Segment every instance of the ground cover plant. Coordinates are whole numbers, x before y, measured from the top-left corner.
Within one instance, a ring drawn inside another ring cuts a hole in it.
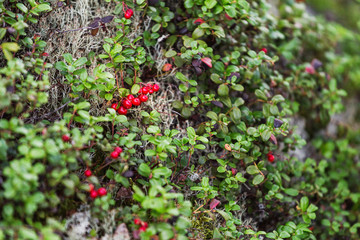
[[[0,239],[268,239],[360,239],[360,193],[358,183],[360,167],[359,156],[360,146],[357,97],[359,36],[356,31],[311,15],[307,10],[305,1],[225,0],[192,0],[178,1],[144,0],[128,1],[110,0],[92,1],[0,0],[0,35],[2,56],[0,60]],[[352,101],[351,111],[345,111],[345,104]]]

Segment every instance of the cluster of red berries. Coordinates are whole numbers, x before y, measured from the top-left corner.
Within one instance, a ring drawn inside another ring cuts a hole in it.
[[[119,147],[115,147],[113,152],[110,154],[111,158],[115,159],[118,158],[121,153],[122,153],[123,149]]]
[[[95,188],[93,184],[89,184],[89,187],[90,197],[93,199],[97,198],[98,196],[102,197],[100,196],[105,196],[107,194],[107,190],[103,187],[102,187],[97,190],[95,190]],[[85,176],[88,177],[92,176],[92,173],[90,169],[87,169],[84,173]]]
[[[97,190],[96,191],[93,184],[89,184],[90,190],[90,197],[93,199],[97,198],[98,196],[102,197],[100,196],[105,196],[107,194],[107,190],[103,187],[102,187]]]
[[[268,161],[272,163],[275,159],[274,154],[273,156],[272,152],[269,152],[267,155]]]
[[[127,109],[129,109],[133,106],[138,106],[143,102],[149,101],[148,100],[148,98],[147,93],[151,94],[155,92],[159,91],[160,88],[158,84],[153,84],[155,85],[148,85],[141,88],[139,92],[139,96],[135,97],[131,94],[126,97],[126,98],[122,100],[121,104],[117,103],[113,103],[110,107],[114,109],[121,115],[126,115],[127,113]]]
[[[143,221],[138,218],[135,218],[134,220],[134,224],[139,225],[140,225],[139,231],[142,232],[146,231],[146,230],[148,227],[148,223]]]
[[[131,18],[133,14],[133,10],[131,9],[127,9],[124,15],[124,16],[126,19],[130,19]]]

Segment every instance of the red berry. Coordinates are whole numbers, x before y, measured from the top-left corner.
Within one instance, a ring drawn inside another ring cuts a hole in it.
[[[141,232],[145,232],[147,228],[143,227],[140,227],[139,230]]]
[[[133,14],[133,10],[131,9],[129,9],[126,11],[129,15],[130,14],[131,17]]]
[[[266,55],[268,51],[266,48],[265,48],[263,48],[259,51],[263,51]]]
[[[148,100],[148,96],[147,95],[143,95],[143,94],[139,96],[140,101],[142,102],[146,102]]]
[[[62,139],[64,142],[69,142],[70,141],[70,137],[68,135],[64,135],[63,134]]]
[[[115,159],[118,158],[119,154],[119,152],[113,151],[111,154],[111,158]]]
[[[129,9],[125,12],[124,16],[126,19],[130,19],[133,14],[133,10],[131,9]]]
[[[120,147],[116,147],[115,146],[114,151],[119,153],[119,154],[124,150]]]
[[[149,94],[151,94],[155,92],[153,91],[155,90],[151,89],[149,90]]]
[[[117,110],[118,103],[117,105],[117,103],[113,103],[111,106],[112,109]]]
[[[147,222],[143,222],[142,220],[141,225],[141,226],[145,228],[145,229],[148,228],[148,223]]]
[[[140,99],[139,98],[135,98],[132,100],[132,104],[135,106],[139,106],[141,103]]]
[[[86,177],[90,177],[92,174],[91,170],[87,169],[88,170],[85,170],[84,174]]]
[[[132,104],[130,100],[126,99],[122,102],[122,106],[127,109],[128,109],[132,107]]]
[[[119,110],[118,108],[118,113],[121,115],[126,115],[127,113],[127,109],[122,106],[120,106]]]
[[[158,90],[159,92],[160,88],[158,84],[154,84],[152,88],[156,93]]]
[[[103,196],[107,194],[107,190],[103,187],[101,188],[99,188],[98,191],[97,190],[99,196]]]
[[[132,101],[135,97],[133,95],[129,94],[127,97],[128,100]]]
[[[147,94],[148,93],[150,89],[147,87],[143,87],[141,90],[141,91],[143,94]]]
[[[89,192],[93,191],[94,189],[94,185],[93,184],[89,184]]]
[[[268,160],[269,162],[273,162],[275,158],[274,155],[273,155],[269,153],[268,156],[267,154]]]
[[[94,199],[98,196],[98,192],[96,190],[92,190],[90,193],[90,197]]]
[[[140,225],[142,221],[138,218],[135,218],[134,220],[134,224],[139,225]]]

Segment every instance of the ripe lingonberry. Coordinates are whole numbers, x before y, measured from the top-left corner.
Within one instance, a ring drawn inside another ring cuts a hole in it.
[[[133,14],[133,10],[131,9],[129,9],[125,12],[124,16],[126,19],[130,19]]]
[[[130,100],[126,99],[122,102],[122,106],[127,109],[128,109],[132,107],[132,104]]]
[[[268,160],[269,162],[273,162],[275,158],[273,154],[269,153],[267,154]]]
[[[120,106],[119,110],[118,108],[118,113],[121,115],[126,115],[127,113],[127,109],[122,106]]]
[[[98,192],[96,190],[92,190],[90,193],[90,197],[94,199],[98,196]]]
[[[160,88],[158,84],[154,84],[152,88],[156,93],[158,90],[159,92]]]
[[[134,224],[139,225],[140,225],[142,221],[138,218],[135,218],[134,220]]]
[[[62,139],[64,142],[69,142],[70,141],[70,137],[68,135],[64,135],[63,134]]]
[[[149,90],[149,94],[151,94],[155,92],[153,91],[155,90],[151,89]]]
[[[86,177],[90,177],[92,174],[91,170],[87,169],[88,170],[85,170],[84,174]]]
[[[117,110],[118,103],[117,105],[117,103],[113,103],[111,106],[112,109]]]
[[[145,228],[145,230],[148,226],[148,223],[147,222],[143,222],[142,220],[141,225],[141,226]]]
[[[119,152],[113,151],[110,156],[112,156],[110,157],[114,159],[118,158],[119,154]]]
[[[114,151],[119,153],[119,154],[124,150],[120,147],[116,147],[115,146]]]
[[[98,194],[99,196],[103,196],[107,194],[107,190],[103,187],[98,189]]]
[[[145,232],[147,228],[143,227],[140,227],[139,230],[141,232]]]
[[[89,184],[89,192],[93,191],[94,189],[94,185],[93,184]]]
[[[141,103],[140,99],[139,98],[135,98],[132,100],[132,104],[135,106],[139,106]]]
[[[263,48],[259,51],[263,51],[266,55],[268,51],[266,48],[265,48]]]
[[[143,94],[147,94],[148,93],[150,89],[147,87],[143,87],[141,90],[141,91]]]
[[[132,101],[135,97],[133,95],[129,94],[127,97],[128,100]]]
[[[146,102],[148,100],[148,96],[147,95],[143,95],[143,94],[139,96],[140,101],[142,102]]]

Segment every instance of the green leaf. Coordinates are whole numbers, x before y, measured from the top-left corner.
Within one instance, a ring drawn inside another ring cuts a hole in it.
[[[264,176],[260,174],[256,176],[255,177],[252,182],[254,185],[257,185],[261,183],[262,181],[263,183],[264,177]]]
[[[289,195],[292,196],[296,196],[300,193],[299,192],[297,189],[289,188],[288,189],[284,189],[284,192]]]
[[[181,72],[177,72],[175,76],[176,78],[182,81],[187,82],[188,82],[188,78],[183,74]]]
[[[45,157],[46,155],[45,151],[43,149],[39,148],[34,148],[30,150],[30,157],[36,159],[40,159]]]
[[[259,171],[257,167],[253,165],[251,165],[246,168],[246,172],[252,175],[259,173]]]
[[[141,88],[139,84],[134,84],[131,89],[131,93],[134,94],[134,95],[139,93],[140,88]]]
[[[242,85],[238,84],[234,85],[233,84],[231,88],[236,91],[244,91],[244,87]]]
[[[165,167],[161,167],[157,168],[152,171],[154,179],[155,178],[160,178],[158,177],[162,176],[166,178],[170,177],[172,173],[172,172],[169,168]]]
[[[145,163],[141,163],[138,169],[139,174],[145,177],[149,177],[151,172],[151,168]]]
[[[256,89],[255,91],[255,95],[259,98],[263,100],[267,101],[267,98],[264,92],[259,89]]]
[[[69,53],[65,53],[63,56],[65,60],[68,64],[72,64],[73,60],[72,55]]]
[[[6,43],[2,43],[1,45],[3,49],[3,50],[7,50],[13,52],[17,52],[20,48],[18,44],[13,42],[4,42]]]
[[[155,24],[152,28],[152,32],[156,32],[160,29],[161,25],[162,24],[159,23]]]
[[[155,134],[160,133],[160,128],[158,126],[152,125],[153,126],[149,126],[147,129],[147,132],[150,133]]]
[[[74,108],[77,110],[84,109],[86,109],[90,107],[91,106],[89,102],[81,102],[77,104],[76,104]]]
[[[225,84],[221,84],[218,88],[218,94],[221,96],[228,96],[229,94],[229,89],[227,85]]]
[[[308,208],[307,207],[307,212],[310,213],[312,213],[318,210],[318,207],[315,205],[314,204],[310,204]]]
[[[271,131],[267,130],[264,130],[261,134],[262,140],[264,141],[268,141],[271,136],[272,132],[271,134]]]
[[[87,58],[86,57],[82,57],[80,58],[73,63],[73,65],[75,68],[79,67],[83,65],[87,62]]]
[[[156,151],[151,149],[149,149],[145,151],[145,156],[152,157],[150,156],[155,156],[156,155]]]
[[[218,119],[218,116],[215,112],[211,111],[210,111],[206,113],[206,116],[215,121],[219,120]]]
[[[285,98],[281,95],[275,95],[272,99],[271,101],[275,104],[277,104],[277,103],[285,101]]]
[[[177,55],[177,52],[173,50],[170,50],[165,53],[165,57],[169,57],[167,58],[173,57]]]
[[[308,197],[305,196],[301,198],[300,203],[300,208],[303,212],[307,212],[306,211],[309,205],[309,201]]]
[[[205,31],[201,28],[197,27],[199,28],[196,28],[192,34],[192,38],[195,39],[197,39],[201,37],[205,34]]]
[[[234,107],[230,113],[230,116],[232,120],[235,124],[239,124],[241,121],[241,112],[239,108],[235,107]]]
[[[49,6],[51,5],[45,4],[41,4],[37,5],[34,9],[34,11],[39,12],[47,11],[53,9]]]
[[[108,102],[109,101],[113,98],[113,94],[109,93],[105,94],[105,98]]]
[[[217,3],[217,1],[215,0],[205,0],[205,2],[204,3],[207,8],[210,9],[214,8]]]
[[[188,136],[190,139],[194,139],[196,137],[196,133],[194,129],[195,128],[189,127],[188,126],[187,131]]]
[[[17,3],[16,5],[19,9],[25,13],[29,12],[28,11],[27,7],[22,3]]]
[[[283,238],[290,238],[291,236],[288,232],[284,231],[283,231],[280,233],[280,237]]]

